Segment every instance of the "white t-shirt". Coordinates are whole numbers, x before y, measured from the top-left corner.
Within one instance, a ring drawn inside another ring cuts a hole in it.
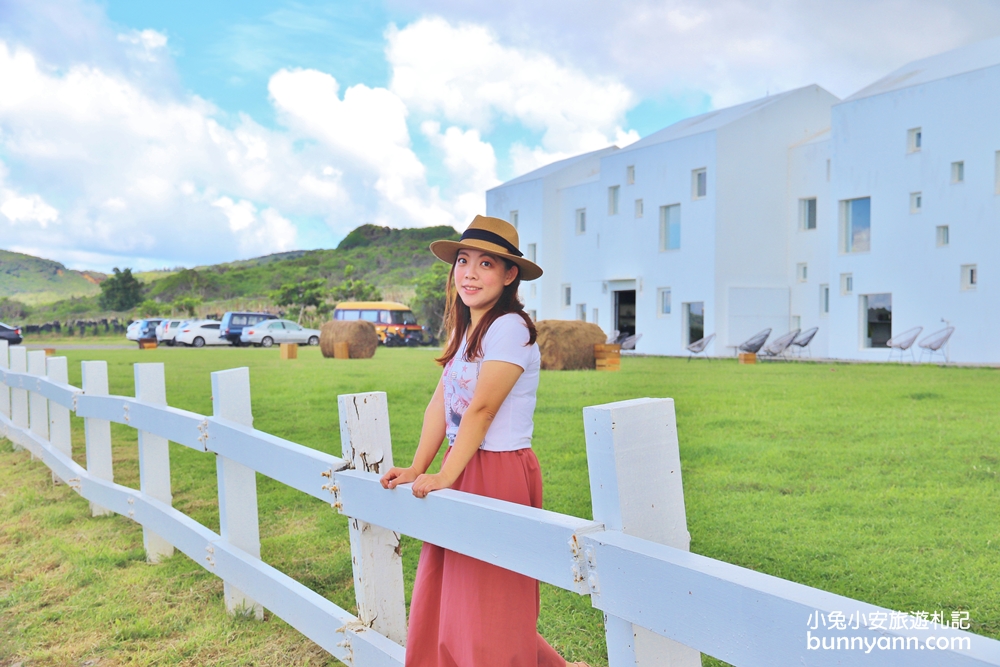
[[[502,361],[518,365],[524,370],[498,411],[480,448],[490,451],[511,451],[531,447],[533,420],[540,369],[540,353],[537,344],[528,345],[529,331],[522,317],[515,313],[508,313],[495,320],[483,338],[483,358],[473,361],[465,361],[466,338],[461,344],[455,357],[447,363],[443,371],[446,429],[449,446],[454,444],[462,418],[473,397],[482,363],[486,361]]]

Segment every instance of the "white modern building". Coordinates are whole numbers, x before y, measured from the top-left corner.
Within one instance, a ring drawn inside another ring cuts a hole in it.
[[[622,149],[613,147],[554,163],[488,191],[487,212],[517,224],[523,249],[546,270],[542,279],[524,287],[525,306],[539,319],[586,319],[607,330],[640,332],[639,353],[686,355],[685,346],[707,334],[717,334],[707,353],[722,357],[759,330],[771,328],[775,337],[794,329],[820,328],[810,348],[814,357],[887,360],[886,339],[914,327],[924,327],[921,337],[948,326],[956,327],[947,347],[951,361],[1000,363],[1000,296],[1000,119],[1000,38],[911,63],[843,101],[814,85],[681,121]]]

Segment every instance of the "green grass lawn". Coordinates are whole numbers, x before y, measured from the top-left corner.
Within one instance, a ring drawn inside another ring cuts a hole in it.
[[[625,358],[620,373],[542,372],[534,445],[544,470],[546,509],[590,518],[590,500],[581,414],[584,406],[643,396],[675,398],[689,523],[693,552],[901,611],[970,611],[974,632],[1000,638],[1000,524],[996,517],[1000,460],[1000,375],[996,370],[898,365],[763,364],[755,366],[661,358]],[[5,444],[0,457],[0,664],[65,665],[100,659],[100,665],[322,665],[338,663],[271,614],[264,623],[229,618],[224,611],[221,582],[181,554],[158,566],[145,565],[140,528],[123,517],[90,518],[87,503],[63,486],[52,486],[47,468]],[[340,454],[336,394],[376,390],[387,391],[396,463],[407,464],[415,448],[423,410],[439,375],[431,349],[380,349],[373,360],[323,360],[316,349],[302,348],[298,361],[279,361],[277,349],[165,349],[69,351],[71,383],[79,384],[81,359],[107,359],[112,393],[133,395],[132,362],[165,361],[168,401],[175,406],[210,415],[210,371],[250,366],[255,427],[324,451]],[[341,606],[355,609],[346,520],[318,501],[258,475],[263,559]],[[544,585],[540,630],[567,658],[606,665],[600,614],[590,608],[588,599]],[[174,506],[218,531],[214,456],[171,445]],[[136,433],[114,425],[116,482],[138,486]],[[407,539],[403,553],[407,587],[411,586],[420,544]],[[83,463],[82,420],[74,419],[74,452]],[[657,471],[642,471],[655,484]]]

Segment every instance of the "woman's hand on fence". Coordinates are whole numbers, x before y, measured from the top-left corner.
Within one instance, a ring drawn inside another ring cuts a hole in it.
[[[412,487],[412,492],[415,497],[424,498],[432,491],[449,488],[455,480],[450,480],[441,472],[434,474],[423,474],[417,477]]]
[[[385,489],[393,489],[400,484],[412,482],[418,478],[419,474],[413,467],[403,468],[393,467],[379,479],[381,484]]]

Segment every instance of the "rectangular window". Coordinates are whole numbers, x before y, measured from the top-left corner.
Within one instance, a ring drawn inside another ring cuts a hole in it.
[[[959,183],[964,182],[964,161],[959,161],[951,163],[951,183]]]
[[[849,295],[853,293],[853,277],[851,273],[844,273],[840,275],[841,295]]]
[[[828,158],[826,161],[826,181],[829,182],[831,178],[831,160]]]
[[[581,321],[586,322],[586,315],[587,317],[586,308],[586,304],[577,304],[577,320]]]
[[[516,210],[510,212],[509,222],[516,228],[518,228],[519,220],[519,214]]]
[[[950,242],[949,233],[949,227],[946,225],[936,226],[936,247],[944,247],[948,246]]]
[[[910,213],[919,213],[922,209],[922,192],[914,192],[910,194]]]
[[[527,247],[527,256],[530,261],[537,263],[537,244],[533,243],[529,243]]]
[[[816,229],[817,215],[817,200],[814,196],[813,198],[804,198],[799,200],[799,211],[800,229],[807,230],[812,230]]]
[[[575,228],[576,234],[584,234],[586,231],[586,210],[581,208],[575,211]]]
[[[919,152],[922,147],[922,131],[919,127],[908,130],[907,137],[907,152],[910,153]]]
[[[537,295],[537,287],[536,283],[532,282],[529,289],[529,296],[534,299]]]
[[[860,296],[861,312],[863,319],[862,342],[864,348],[887,348],[887,341],[892,337],[892,301],[891,294],[872,294]]]
[[[974,264],[961,265],[961,290],[975,290],[978,282],[978,277],[977,266]]]
[[[642,218],[644,213],[644,207],[642,199],[635,199],[635,218]]]
[[[704,302],[684,303],[684,317],[685,321],[684,332],[686,336],[685,346],[704,338],[704,325],[705,321],[704,312]]]
[[[592,311],[592,317],[591,322],[596,323],[594,324],[598,323],[598,318],[599,312],[598,308],[593,308]]]
[[[635,167],[631,165],[626,167],[626,182],[630,185],[635,183]]]
[[[659,249],[661,252],[669,250],[675,250],[680,248],[681,237],[680,218],[680,205],[660,206],[659,234]]]
[[[825,315],[829,314],[830,289],[828,284],[820,284],[820,314]]]
[[[659,288],[657,291],[658,316],[663,316],[671,314],[671,288],[667,287],[665,288]]]
[[[571,285],[562,285],[562,293],[563,297],[562,302],[563,307],[568,307],[572,304],[571,293]]]
[[[807,282],[808,278],[808,271],[806,263],[798,263],[796,267],[796,276],[797,282],[802,283]]]
[[[537,310],[529,310],[527,311],[532,321],[535,322],[537,321]]]
[[[608,215],[617,215],[619,210],[619,200],[620,186],[615,185],[608,188]]]
[[[700,199],[706,197],[707,193],[707,170],[704,168],[700,168],[692,171],[692,199]]]
[[[801,316],[797,315],[792,315],[790,318],[790,330],[794,331],[795,330],[801,330]]]
[[[840,201],[841,216],[841,252],[850,253],[870,251],[870,197],[845,200]]]

